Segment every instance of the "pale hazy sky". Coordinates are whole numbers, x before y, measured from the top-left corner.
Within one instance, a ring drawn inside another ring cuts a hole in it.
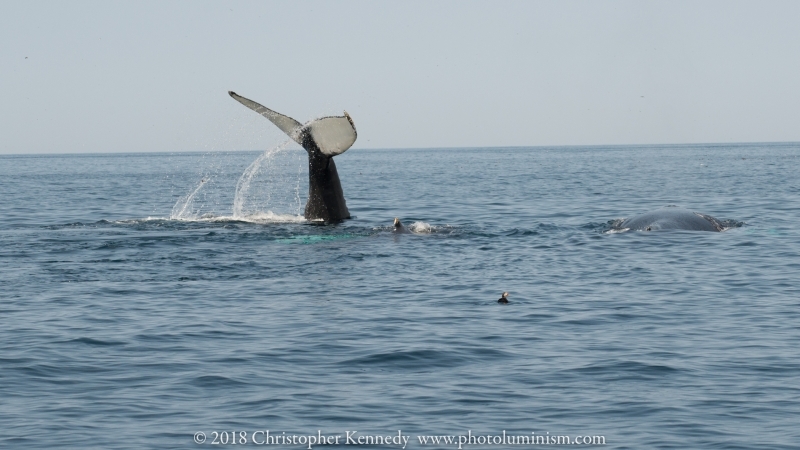
[[[443,1],[394,2],[350,1],[300,2],[98,1],[45,2],[2,0],[0,6],[0,153],[120,152],[261,149],[284,140],[280,130],[226,95],[229,89],[301,121],[348,110],[360,135],[354,148],[518,146],[773,141],[800,141],[800,2],[668,1],[449,2]]]

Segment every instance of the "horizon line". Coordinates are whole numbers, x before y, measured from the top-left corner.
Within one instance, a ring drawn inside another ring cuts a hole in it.
[[[487,149],[524,149],[579,148],[640,147],[679,147],[702,146],[730,146],[763,145],[783,145],[800,144],[800,141],[746,141],[744,142],[708,142],[674,143],[626,144],[569,144],[547,145],[479,146],[417,147],[371,147],[355,148],[351,150],[450,150],[457,149],[464,150]],[[240,149],[236,150],[163,150],[128,152],[123,151],[117,152],[48,152],[16,153],[0,153],[0,157],[9,156],[37,156],[60,155],[129,155],[140,154],[211,153],[218,152],[222,153],[249,152],[264,151],[264,149]]]

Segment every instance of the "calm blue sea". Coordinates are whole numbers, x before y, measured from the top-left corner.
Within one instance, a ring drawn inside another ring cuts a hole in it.
[[[457,443],[421,444],[421,436],[476,435],[604,436],[607,449],[800,449],[800,144],[713,145],[395,150],[351,150],[336,159],[352,220],[333,226],[310,225],[300,218],[307,188],[306,157],[301,149],[278,147],[267,152],[0,156],[0,447],[27,449],[76,448],[130,449],[203,448],[241,431],[252,448],[266,436],[342,436],[339,444],[312,448],[350,448],[344,436],[408,436],[407,448],[457,448]],[[609,232],[611,221],[672,204],[708,214],[733,225],[726,232]],[[390,232],[394,216],[418,232],[407,236]],[[538,446],[490,444],[462,448],[529,448]],[[351,448],[402,448],[391,443],[359,445]],[[510,293],[508,306],[495,303],[502,290]],[[269,448],[308,448],[298,442]]]

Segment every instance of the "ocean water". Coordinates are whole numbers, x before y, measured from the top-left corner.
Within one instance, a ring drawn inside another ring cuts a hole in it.
[[[342,435],[340,444],[312,448],[350,448],[345,436],[407,436],[406,448],[458,448],[457,443],[421,444],[420,437],[481,435],[603,436],[603,448],[626,449],[798,449],[800,441],[800,144],[775,144],[395,150],[351,150],[336,159],[352,220],[329,226],[307,223],[300,217],[307,187],[305,154],[283,144],[266,152],[0,156],[0,448],[203,448],[244,436],[250,447],[270,436]],[[614,220],[674,204],[725,220],[731,227],[722,233],[676,231],[615,233],[610,226]],[[395,216],[417,232],[398,236],[390,231]],[[476,442],[462,448],[527,448],[532,446]],[[359,444],[358,448],[402,448],[391,443]],[[510,292],[508,306],[495,303],[502,290]],[[297,442],[271,448],[309,448]]]

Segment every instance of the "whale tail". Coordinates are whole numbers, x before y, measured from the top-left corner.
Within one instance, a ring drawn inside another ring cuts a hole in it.
[[[329,223],[341,221],[350,217],[333,157],[346,151],[355,142],[357,135],[353,122],[349,115],[318,118],[302,124],[294,119],[271,110],[260,104],[229,91],[229,96],[268,119],[307,151],[309,164],[309,193],[304,215],[307,220],[322,220]]]
[[[238,95],[232,91],[228,91],[231,97],[268,119],[297,143],[303,146],[305,134],[311,138],[323,155],[330,157],[343,153],[352,146],[358,136],[353,122],[346,110],[343,116],[329,116],[312,120],[303,125],[294,119],[271,110],[258,103]]]

